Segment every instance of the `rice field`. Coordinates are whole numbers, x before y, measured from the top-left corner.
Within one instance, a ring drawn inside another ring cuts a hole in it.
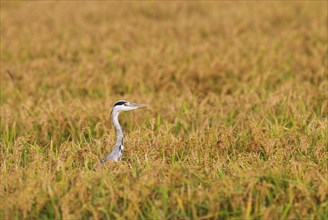
[[[326,1],[203,2],[108,2],[1,1],[1,82],[0,105],[1,112],[0,137],[0,219],[328,219],[328,76],[327,72],[328,44],[328,6]],[[125,134],[125,148],[122,160],[101,165],[98,161],[112,150],[116,139],[110,116],[112,105],[119,99],[148,104],[149,108],[119,114]]]

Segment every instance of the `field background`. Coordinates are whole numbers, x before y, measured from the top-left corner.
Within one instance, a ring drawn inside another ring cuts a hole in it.
[[[239,2],[165,3],[145,2],[141,3],[59,2],[1,2],[1,84],[0,219],[40,218],[59,219],[117,218],[140,219],[206,219],[210,218],[265,219],[327,219],[328,173],[327,135],[328,131],[327,26],[327,2]],[[126,135],[123,161],[100,166],[98,161],[112,150],[115,140],[115,133],[110,120],[111,106],[119,99],[149,104],[151,108],[121,114],[120,119]]]

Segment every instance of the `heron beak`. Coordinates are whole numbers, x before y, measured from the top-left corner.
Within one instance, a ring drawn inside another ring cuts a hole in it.
[[[134,108],[132,109],[137,109],[142,107],[146,107],[148,105],[143,104],[133,103],[129,103],[129,107]]]

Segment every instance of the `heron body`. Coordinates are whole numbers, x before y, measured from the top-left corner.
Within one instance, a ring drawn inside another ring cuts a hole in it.
[[[142,104],[133,103],[122,100],[120,100],[114,104],[111,114],[112,120],[113,125],[114,125],[116,132],[116,143],[112,152],[105,157],[99,162],[103,163],[108,160],[112,160],[116,162],[117,162],[121,159],[123,150],[124,150],[124,135],[123,130],[119,122],[118,117],[120,112],[123,111],[128,111],[137,109],[141,107],[142,107],[146,106]]]

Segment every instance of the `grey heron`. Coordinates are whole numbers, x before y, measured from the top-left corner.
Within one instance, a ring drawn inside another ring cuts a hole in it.
[[[124,137],[123,130],[119,122],[118,117],[120,112],[124,111],[128,111],[137,109],[141,107],[145,107],[147,105],[142,104],[132,103],[124,100],[120,100],[115,103],[113,107],[111,112],[112,122],[116,130],[116,143],[111,153],[101,160],[100,159],[100,163],[103,163],[108,160],[112,160],[116,162],[120,160],[122,156],[122,152],[124,148],[124,142],[123,144]]]

